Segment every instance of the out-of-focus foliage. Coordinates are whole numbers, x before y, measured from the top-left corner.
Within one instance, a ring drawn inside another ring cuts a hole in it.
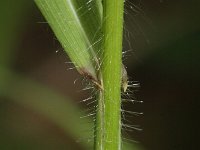
[[[144,111],[144,116],[132,119],[135,124],[140,124],[144,131],[131,133],[132,139],[138,141],[149,150],[166,150],[173,149],[177,150],[194,149],[198,149],[199,94],[199,72],[200,22],[200,8],[199,1],[194,0],[190,1],[164,1],[161,3],[158,1],[150,0],[148,1],[142,1],[145,6],[143,9],[149,19],[151,24],[143,24],[137,21],[141,30],[145,33],[145,38],[139,31],[135,33],[134,27],[138,27],[128,24],[134,22],[127,17],[124,24],[130,25],[128,31],[135,36],[130,41],[134,50],[134,54],[127,58],[130,63],[127,70],[130,76],[140,81],[141,85],[139,96],[144,102],[140,107],[136,104],[127,106],[132,110]],[[38,24],[42,19],[33,1],[21,0],[16,1],[12,0],[0,1],[0,66],[0,134],[0,149],[12,150],[13,149],[25,150],[30,149],[36,150],[41,149],[58,150],[71,149],[83,149],[85,140],[80,140],[80,143],[75,143],[73,137],[77,140],[76,129],[69,132],[67,130],[68,123],[67,116],[72,115],[66,108],[68,97],[59,95],[70,94],[73,82],[69,76],[64,76],[57,70],[58,66],[52,65],[60,59],[60,55],[54,54],[57,48],[53,43],[52,36],[43,33],[52,32],[47,29],[47,24]],[[50,95],[49,99],[51,100],[47,108],[42,109],[48,97],[45,93]],[[54,104],[52,98],[56,97],[61,100],[61,104]],[[57,83],[63,78],[68,81],[58,85]],[[83,99],[83,97],[75,97],[80,94],[75,93],[73,99]],[[68,72],[64,66],[61,70]],[[69,114],[60,115],[62,111]],[[88,134],[88,131],[83,131],[82,134]],[[54,109],[62,106],[62,110]],[[60,94],[56,92],[61,87]],[[44,64],[51,65],[46,68]],[[57,82],[53,88],[52,83]],[[141,16],[135,15],[136,19]],[[47,72],[45,75],[41,70]],[[77,118],[78,121],[82,121],[82,119]],[[78,105],[74,105],[76,110]],[[60,64],[64,64],[62,60]],[[69,89],[66,85],[70,85]],[[75,115],[79,115],[78,111]],[[149,43],[144,43],[149,40]]]

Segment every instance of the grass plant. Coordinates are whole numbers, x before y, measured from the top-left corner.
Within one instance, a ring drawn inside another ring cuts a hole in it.
[[[99,0],[58,0],[54,1],[50,0],[35,0],[36,3],[63,47],[78,71],[82,75],[89,79],[95,86],[98,94],[96,96],[98,100],[96,108],[96,118],[95,125],[96,129],[94,137],[94,149],[99,150],[117,150],[121,149],[121,83],[122,49],[123,18],[124,0],[106,0],[102,2]]]

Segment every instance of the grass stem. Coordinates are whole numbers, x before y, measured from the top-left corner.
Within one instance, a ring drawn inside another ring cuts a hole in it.
[[[122,55],[122,44],[123,22],[123,16],[124,0],[103,0],[103,33],[104,37],[103,48],[102,66],[101,70],[102,76],[102,85],[104,90],[100,92],[100,94],[97,111],[96,129],[95,150],[121,150],[121,110],[120,112],[121,104],[121,77]]]

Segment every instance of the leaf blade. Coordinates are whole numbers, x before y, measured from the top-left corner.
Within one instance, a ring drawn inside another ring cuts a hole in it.
[[[97,64],[96,53],[93,46],[94,42],[99,36],[94,37],[94,33],[101,25],[101,17],[99,9],[97,9],[100,5],[94,1],[92,4],[93,11],[88,11],[87,8],[83,8],[87,13],[89,20],[84,20],[85,16],[82,19],[77,8],[81,7],[87,0],[82,1],[74,0],[59,0],[55,1],[47,0],[34,0],[50,25],[56,36],[74,64],[79,72],[79,73],[83,74],[82,70],[86,70],[88,74],[92,76],[93,78],[97,80],[97,76],[95,68]],[[92,21],[93,23],[89,25]]]

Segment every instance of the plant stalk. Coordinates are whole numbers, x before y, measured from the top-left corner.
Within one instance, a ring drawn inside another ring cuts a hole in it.
[[[103,0],[103,33],[104,37],[103,46],[103,54],[101,60],[102,60],[101,77],[102,82],[103,90],[101,90],[99,96],[99,100],[97,110],[95,144],[95,150],[121,150],[121,77],[122,55],[122,44],[123,22],[124,0]]]

